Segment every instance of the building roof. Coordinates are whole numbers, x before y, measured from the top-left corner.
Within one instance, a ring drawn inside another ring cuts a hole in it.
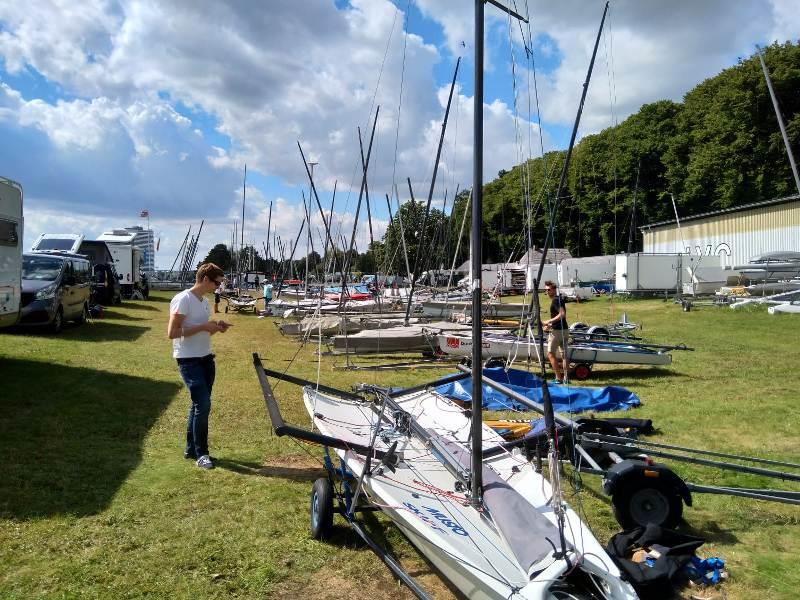
[[[713,216],[733,213],[796,201],[800,201],[800,194],[789,196],[758,202],[749,203],[734,207],[707,212],[681,218],[680,221],[682,223]],[[646,230],[658,227],[677,224],[677,220],[673,219],[639,226],[639,230]]]
[[[547,263],[557,263],[566,258],[573,258],[569,250],[565,248],[550,248],[547,253]],[[532,247],[517,261],[521,266],[529,263],[533,264],[537,264],[541,262],[542,254],[541,250],[536,249],[536,247]]]

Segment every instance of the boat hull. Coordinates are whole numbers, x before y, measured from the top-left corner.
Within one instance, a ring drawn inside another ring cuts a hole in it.
[[[593,343],[578,342],[568,344],[568,362],[575,364],[620,364],[662,366],[671,364],[671,355],[667,353],[644,349],[631,345],[616,343],[591,342]],[[540,345],[532,339],[504,336],[486,335],[482,341],[482,359],[499,358],[521,360],[539,361],[539,353]],[[471,337],[463,334],[437,334],[436,345],[441,354],[463,357],[472,357],[473,341]]]

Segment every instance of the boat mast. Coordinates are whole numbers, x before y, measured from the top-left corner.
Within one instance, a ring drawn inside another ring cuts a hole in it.
[[[762,49],[757,46],[757,51],[762,69],[765,77],[778,122],[783,139],[787,152],[796,185],[800,194],[800,178],[791,148],[785,126],[778,103],[764,58]]]
[[[532,309],[528,319],[534,318],[537,325],[540,364],[542,381],[542,402],[544,409],[545,428],[549,446],[549,459],[551,483],[553,491],[551,505],[558,519],[558,527],[561,539],[561,551],[556,558],[566,558],[567,554],[564,530],[565,516],[561,498],[556,426],[553,408],[545,373],[544,335],[539,300],[539,287],[550,244],[554,239],[555,221],[557,210],[565,185],[573,149],[582,113],[609,4],[606,2],[593,50],[572,132],[556,194],[553,201],[550,213],[550,221],[534,286],[531,304]]]
[[[475,30],[474,87],[473,110],[474,114],[473,153],[472,225],[471,230],[472,341],[472,395],[471,436],[472,445],[471,460],[471,504],[476,507],[482,504],[482,360],[481,283],[482,250],[481,243],[482,216],[483,122],[484,12],[484,0],[475,0]]]
[[[245,163],[244,168],[243,191],[242,218],[241,231],[240,252],[243,252],[244,248],[244,231],[245,215],[246,193],[246,186],[247,168]],[[242,269],[240,269],[239,276],[239,281],[240,289],[244,287],[243,283],[244,283],[242,275]],[[244,270],[246,270],[247,266],[245,261],[244,266]],[[241,268],[243,261],[239,263]]]
[[[475,0],[475,25],[474,88],[473,108],[474,114],[472,212],[471,235],[472,341],[472,399],[471,436],[472,447],[471,456],[471,505],[477,506],[481,505],[482,489],[482,375],[481,278],[482,256],[482,182],[483,160],[483,90],[484,44],[484,3],[489,2],[515,18],[527,23],[525,18],[494,0]]]

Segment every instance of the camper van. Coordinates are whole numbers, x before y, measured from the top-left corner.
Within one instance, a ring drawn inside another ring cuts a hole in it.
[[[141,278],[141,264],[143,256],[143,249],[133,244],[136,234],[123,229],[117,229],[102,234],[98,237],[98,241],[105,241],[114,260],[114,265],[118,275],[122,290],[122,297],[131,299],[135,295],[145,296],[145,287]]]
[[[110,249],[104,241],[85,240],[83,234],[60,234],[43,234],[39,236],[32,246],[31,251],[36,252],[55,254],[61,253],[82,255],[88,258],[91,264],[91,291],[92,303],[98,303],[106,306],[121,303],[121,286]]]
[[[6,178],[0,177],[0,327],[6,327],[15,324],[18,320],[20,312],[22,260],[23,228],[23,194],[22,187],[17,183]]]

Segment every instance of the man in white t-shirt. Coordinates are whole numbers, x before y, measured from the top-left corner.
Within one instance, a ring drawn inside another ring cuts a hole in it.
[[[213,263],[206,263],[198,267],[195,286],[177,294],[170,303],[170,317],[168,327],[168,336],[173,342],[173,356],[177,362],[180,373],[190,393],[191,401],[187,422],[186,446],[183,457],[195,459],[198,467],[211,470],[214,466],[208,448],[208,418],[211,406],[211,394],[215,376],[214,356],[211,352],[210,336],[216,333],[224,333],[232,325],[221,320],[217,321],[209,320],[209,303],[205,296],[215,290],[224,278],[223,270]]]

